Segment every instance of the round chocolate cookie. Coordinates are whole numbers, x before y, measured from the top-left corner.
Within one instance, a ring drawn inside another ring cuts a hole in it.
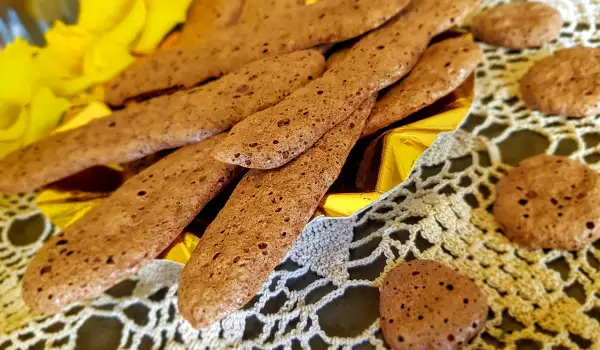
[[[527,159],[514,168],[497,184],[494,211],[496,219],[506,235],[518,244],[530,248],[551,248],[567,250],[576,250],[600,237],[600,177],[594,170],[583,164],[565,157],[542,155]]]
[[[554,55],[544,58],[533,65],[525,75],[521,78],[520,87],[522,97],[528,107],[539,110],[548,114],[556,114],[574,117],[583,117],[600,113],[600,48],[575,47],[558,51]]]
[[[391,270],[385,279],[380,297],[380,320],[385,340],[392,349],[455,349],[465,344],[484,327],[488,311],[486,298],[475,283],[465,276],[459,274],[451,268],[430,260],[413,260]]]
[[[538,2],[521,2],[504,4],[485,11],[474,18],[472,25],[472,30],[476,38],[485,42],[495,45],[513,49],[519,49],[544,46],[542,45],[557,38],[562,26],[562,19],[560,13],[552,7]]]

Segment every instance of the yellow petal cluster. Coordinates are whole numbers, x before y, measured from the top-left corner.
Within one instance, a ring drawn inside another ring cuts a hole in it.
[[[60,130],[82,125],[90,120],[110,114],[110,110],[103,103],[103,93],[98,93],[99,86],[116,76],[135,60],[134,54],[145,54],[153,52],[166,35],[179,23],[185,21],[186,12],[192,0],[80,0],[80,9],[77,24],[69,25],[57,21],[45,35],[46,43],[44,47],[33,46],[21,39],[17,39],[0,52],[0,75],[2,79],[0,86],[0,157],[52,133],[62,122],[69,126],[61,126]],[[71,108],[77,113],[64,113]]]

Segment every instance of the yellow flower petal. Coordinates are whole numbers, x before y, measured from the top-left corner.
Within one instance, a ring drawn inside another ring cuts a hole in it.
[[[27,126],[28,113],[27,109],[18,105],[17,105],[4,102],[0,104],[0,110],[4,115],[7,120],[5,127],[0,130],[0,142],[5,142],[20,141],[25,133]]]
[[[32,97],[39,80],[39,72],[37,68],[34,64],[35,57],[39,54],[40,49],[27,43],[24,39],[17,38],[13,43],[9,44],[2,50],[0,50],[0,75],[1,79],[0,90],[0,100],[23,105],[30,101]]]
[[[119,43],[113,41],[108,37],[103,37],[92,42],[84,53],[82,64],[82,71],[80,76],[69,79],[63,79],[55,80],[52,86],[54,91],[61,96],[73,96],[81,93],[91,88],[96,84],[103,83],[110,80],[117,75],[133,62],[134,58],[126,47]]]
[[[0,101],[0,134],[4,133],[4,131],[12,126],[17,120],[21,111],[20,105],[8,102],[4,102]]]
[[[82,60],[86,51],[95,38],[94,35],[82,27],[74,25],[66,25],[58,20],[53,27],[45,34],[47,45],[44,49],[40,58],[43,66],[49,75],[53,75],[62,78],[68,78],[80,76],[82,72]]]
[[[80,0],[79,3],[80,8],[77,23],[80,26],[94,33],[100,34],[108,32],[114,28],[123,21],[123,19],[132,7],[134,0]]]
[[[66,99],[60,98],[55,96],[50,89],[46,87],[41,87],[32,100],[29,112],[29,117],[27,130],[24,136],[24,143],[25,145],[40,139],[49,134],[59,123],[63,112],[69,107],[69,103]]]
[[[63,124],[52,132],[54,133],[61,132],[80,127],[96,119],[104,117],[111,114],[112,112],[104,103],[96,102],[92,102],[73,117],[67,122]]]
[[[19,105],[16,109],[14,104],[13,106],[6,108],[7,107],[2,108],[7,112],[10,108],[10,112],[18,114],[15,121],[7,128],[0,131],[0,158],[20,148],[24,145],[24,136],[26,132],[28,119],[28,112],[26,108],[21,108]],[[15,117],[12,115],[11,119]]]
[[[93,43],[89,50],[85,54],[83,64],[83,71],[86,76],[91,76],[94,83],[102,83],[108,81],[117,75],[127,67],[134,62],[134,57],[129,53],[129,49],[122,44],[113,40],[109,37],[102,37]]]
[[[54,80],[52,84],[51,83],[52,88],[58,95],[70,97],[81,93],[86,90],[90,88],[94,85],[93,77],[89,76],[81,76],[75,78]]]
[[[132,5],[127,14],[122,21],[109,32],[105,35],[112,40],[121,44],[126,47],[130,47],[138,37],[144,26],[147,14],[146,8],[146,4],[144,0],[133,0]]]
[[[185,21],[187,10],[192,0],[172,0],[168,1],[162,0],[146,0],[147,6],[147,17],[146,24],[142,32],[140,37],[133,47],[133,51],[136,53],[146,54],[154,51],[162,39],[172,30],[174,26]]]

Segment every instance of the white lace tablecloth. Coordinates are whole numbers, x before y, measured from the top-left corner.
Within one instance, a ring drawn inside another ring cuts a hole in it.
[[[521,249],[501,234],[491,212],[495,192],[494,185],[508,169],[522,159],[540,153],[568,155],[600,170],[600,116],[575,119],[546,115],[527,109],[519,99],[518,78],[536,61],[560,48],[579,45],[600,47],[600,0],[546,0],[561,11],[566,22],[558,41],[542,49],[517,51],[498,48],[482,44],[486,59],[477,69],[476,100],[469,116],[458,132],[442,135],[423,156],[409,179],[371,207],[352,217],[343,219],[317,219],[307,226],[295,246],[249,305],[201,331],[193,330],[177,313],[176,296],[179,265],[157,260],[134,277],[118,285],[96,300],[69,307],[56,315],[41,318],[30,315],[20,298],[19,282],[29,259],[57,229],[35,209],[32,195],[0,198],[0,349],[76,348],[80,349],[249,348],[314,348],[337,347],[364,349],[385,347],[378,324],[378,288],[386,271],[395,265],[414,258],[436,259],[452,266],[475,281],[486,294],[491,309],[485,330],[468,345],[473,348],[502,348],[537,349],[600,348],[600,242],[576,252]],[[486,1],[484,6],[494,5],[499,1]]]

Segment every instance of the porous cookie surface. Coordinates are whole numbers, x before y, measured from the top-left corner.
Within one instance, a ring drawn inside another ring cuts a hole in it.
[[[154,98],[131,109],[124,109],[78,128],[52,135],[8,155],[0,161],[0,192],[7,193],[25,192],[76,173],[95,165],[118,164],[138,159],[164,149],[180,147],[219,134],[249,115],[278,103],[282,98],[321,74],[325,63],[322,55],[313,49],[267,58],[253,62],[215,81],[196,88]]]
[[[481,13],[473,20],[472,29],[476,37],[481,40],[491,44],[508,48],[517,49],[543,46],[544,44],[557,38],[560,32],[563,22],[559,11],[552,7],[538,2],[519,2],[515,3],[504,4]]]
[[[343,61],[327,71],[318,79],[295,91],[277,105],[253,115],[234,127],[227,138],[215,151],[215,157],[222,161],[250,168],[271,169],[284,165],[315,144],[326,132],[345,119],[370,95],[396,82],[403,77],[414,67],[434,36],[456,25],[475,8],[479,0],[442,1],[434,0],[424,0],[411,3],[398,18],[379,29],[368,34],[349,49]],[[408,32],[412,34],[402,35]]]
[[[370,111],[375,102],[375,95],[367,99],[349,118],[328,132],[314,147],[283,167],[271,170],[250,170],[240,182],[224,207],[207,229],[181,274],[179,289],[179,312],[195,327],[200,328],[220,319],[228,312],[241,307],[252,298],[295,242],[302,229],[311,218],[319,202],[339,174],[348,154],[358,138]]]
[[[393,123],[398,121],[448,95],[467,79],[482,59],[482,52],[478,45],[466,34],[460,37],[444,40],[429,47],[409,75],[399,83],[391,88],[376,104],[363,130],[363,136],[371,134]]]
[[[181,148],[128,180],[105,200],[73,225],[50,239],[28,265],[23,278],[22,292],[24,300],[32,310],[43,313],[54,312],[71,303],[93,297],[127,277],[154,259],[175,239],[209,201],[240,173],[235,167],[213,160],[210,154],[215,145],[222,140],[224,135],[218,136]]]
[[[600,183],[598,174],[592,169],[583,164],[565,157],[542,155],[527,159],[511,170],[498,184],[496,188],[497,195],[494,206],[495,217],[506,235],[514,241],[528,248],[553,248],[567,250],[576,250],[600,237]]]
[[[292,13],[297,10],[306,5],[305,0],[245,0],[239,21],[243,23],[248,23],[253,22],[258,24],[263,21],[268,20],[272,17],[285,16],[286,13]]]
[[[431,260],[413,260],[391,270],[385,278],[380,298],[380,320],[385,339],[388,345],[394,349],[455,349],[464,344],[483,328],[487,316],[488,308],[486,298],[477,285],[467,277],[459,274],[451,268]]]
[[[600,113],[600,48],[580,47],[559,50],[553,55],[545,58],[533,65],[520,81],[520,89],[522,97],[528,107],[539,110],[545,113],[563,115],[574,117],[583,117]]]
[[[208,79],[218,77],[234,70],[252,61],[268,56],[287,53],[310,48],[320,44],[331,43],[347,40],[360,35],[381,25],[398,13],[408,4],[408,0],[329,0],[319,2],[310,6],[303,6],[290,11],[279,11],[269,20],[244,22],[223,30],[203,43],[160,52],[147,59],[133,65],[111,83],[106,92],[106,101],[112,105],[121,105],[128,99],[143,95],[152,94],[169,88],[192,87]]]

